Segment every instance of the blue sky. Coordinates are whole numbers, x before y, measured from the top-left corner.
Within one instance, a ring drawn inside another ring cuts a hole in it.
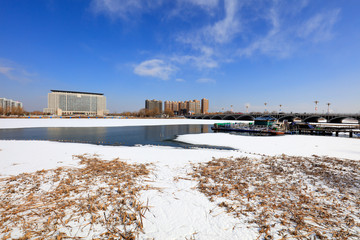
[[[52,89],[97,92],[104,93],[107,98],[107,107],[112,112],[134,111],[144,107],[144,99],[183,100],[209,98],[211,111],[232,110],[244,112],[248,103],[250,111],[264,111],[266,102],[268,111],[278,111],[280,103],[284,112],[314,112],[314,101],[319,100],[319,112],[326,112],[328,101],[332,112],[360,112],[360,0],[337,1],[325,0],[224,0],[48,0],[2,0],[0,6],[0,97],[22,101],[26,110],[41,110],[47,106],[47,93]]]

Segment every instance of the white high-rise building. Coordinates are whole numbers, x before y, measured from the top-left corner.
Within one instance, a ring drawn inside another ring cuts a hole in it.
[[[102,116],[109,112],[106,109],[106,97],[101,93],[78,92],[74,91],[51,90],[51,93],[48,93],[48,108],[45,108],[43,112],[53,114],[60,116],[63,115],[72,115],[76,114],[89,115],[93,115]]]
[[[21,102],[12,100],[11,99],[1,98],[0,99],[0,108],[4,109],[2,110],[10,111],[14,108],[20,107],[21,109],[23,106],[23,104]]]

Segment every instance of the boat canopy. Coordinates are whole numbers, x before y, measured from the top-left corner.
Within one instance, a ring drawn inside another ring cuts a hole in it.
[[[269,116],[263,116],[255,118],[255,121],[259,120],[260,121],[276,121],[276,118]]]
[[[270,116],[263,116],[261,117],[255,118],[254,123],[254,125],[268,126],[272,126],[273,124],[276,120],[277,119]]]

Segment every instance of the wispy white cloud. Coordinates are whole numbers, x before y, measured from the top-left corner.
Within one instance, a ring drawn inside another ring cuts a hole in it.
[[[301,47],[304,43],[326,41],[331,39],[333,35],[333,25],[337,22],[340,11],[339,9],[334,10],[324,13],[319,13],[312,17],[305,19],[303,23],[294,20],[291,18],[297,18],[301,14],[301,10],[307,6],[308,1],[300,1],[298,4],[298,9],[294,8],[288,8],[287,5],[280,5],[275,2],[274,5],[264,14],[263,21],[270,26],[264,35],[261,35],[254,33],[255,37],[252,38],[246,46],[238,49],[237,54],[242,57],[250,57],[256,55],[262,55],[273,56],[283,58],[289,57]]]
[[[173,62],[181,64],[191,64],[192,66],[196,66],[197,68],[201,70],[204,69],[210,69],[218,67],[218,65],[219,65],[217,61],[213,59],[212,54],[207,54],[201,53],[198,55],[175,55],[170,58]]]
[[[333,36],[333,32],[332,29],[334,25],[338,20],[340,12],[340,9],[337,9],[323,13],[319,13],[314,16],[306,21],[299,29],[298,31],[298,35],[302,38],[312,40],[313,42],[317,42],[330,40]]]
[[[239,7],[239,1],[235,0],[226,0],[224,3],[225,13],[225,17],[221,20],[217,22],[213,25],[205,28],[203,33],[207,38],[208,36],[206,35],[210,35],[217,43],[226,43],[232,40],[235,35],[240,32],[241,32],[241,25],[239,19],[236,15]]]
[[[137,17],[132,16],[152,12],[165,15],[162,24],[172,21],[177,17],[176,21],[182,21],[186,24],[191,23],[193,19],[207,19],[190,25],[189,28],[175,27],[171,31],[172,36],[164,38],[175,39],[170,45],[177,50],[170,53],[151,53],[157,56],[162,56],[160,60],[150,55],[155,61],[150,60],[142,63],[133,71],[140,75],[155,76],[162,79],[168,79],[170,74],[174,72],[174,68],[184,65],[197,68],[198,71],[207,71],[218,68],[223,64],[241,58],[247,58],[255,56],[266,56],[280,58],[290,57],[301,48],[307,45],[330,40],[334,35],[334,26],[339,19],[340,9],[317,10],[313,15],[309,16],[308,6],[312,4],[310,0],[285,1],[277,0],[264,1],[260,0],[245,1],[231,0],[178,0],[170,3],[162,0],[92,0],[92,9],[98,13],[105,14],[111,18],[130,19],[136,21]],[[159,61],[165,60],[171,64],[171,66]]]
[[[183,3],[191,3],[191,4],[199,6],[206,9],[210,9],[218,6],[219,2],[219,0],[178,0],[178,2]]]
[[[240,48],[237,52],[240,57],[244,56],[249,57],[253,55],[258,53],[264,55],[276,56],[282,58],[287,57],[291,54],[293,50],[292,45],[292,41],[290,41],[288,32],[281,23],[280,14],[280,10],[273,6],[267,13],[264,17],[264,19],[270,27],[266,34],[263,36],[258,36],[251,41],[245,48]]]
[[[179,82],[185,82],[185,80],[181,78],[178,78],[174,81]]]
[[[134,73],[141,76],[149,76],[162,79],[163,80],[168,80],[171,74],[175,72],[176,68],[170,64],[165,63],[163,60],[157,59],[151,59],[153,60],[148,60],[141,63],[134,68]]]
[[[133,15],[139,15],[150,10],[159,6],[162,4],[162,0],[105,0],[92,0],[91,5],[91,9],[96,13],[102,13],[112,18],[116,18],[129,19]]]
[[[169,12],[169,17],[178,17],[183,18],[187,16],[191,16],[197,13],[195,12],[201,10],[202,10],[206,12],[206,13],[210,15],[214,15],[215,12],[217,7],[219,6],[220,0],[177,0],[177,6]],[[193,11],[195,6],[196,10],[197,11]]]
[[[178,57],[178,61],[188,62],[200,69],[209,69],[218,67],[220,62],[222,62],[224,53],[222,51],[224,45],[231,42],[242,30],[242,28],[237,14],[240,8],[241,8],[239,2],[235,0],[225,0],[220,8],[219,7],[220,1],[209,1],[207,7],[212,9],[216,7],[217,17],[221,15],[221,18],[204,26],[200,29],[195,29],[191,31],[177,33],[176,39],[178,43],[187,45],[192,48],[191,54],[185,54]],[[191,1],[198,3],[203,3],[203,1]]]
[[[0,59],[0,74],[4,76],[8,79],[13,81],[22,82],[28,82],[32,81],[32,77],[36,76],[36,74],[28,72],[26,69],[12,61],[5,59]]]
[[[9,75],[12,70],[13,72],[14,68],[8,67],[6,67],[0,66],[0,73],[5,75]]]
[[[201,78],[197,80],[196,81],[196,82],[201,83],[211,83],[215,84],[216,82],[216,80],[209,78]]]

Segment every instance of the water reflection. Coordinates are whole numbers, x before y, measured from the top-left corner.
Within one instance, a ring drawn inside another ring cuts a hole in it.
[[[74,127],[56,128],[35,128],[13,129],[4,129],[0,130],[0,139],[10,140],[49,140],[69,142],[79,142],[106,145],[121,145],[132,146],[138,144],[144,144],[174,146],[181,146],[184,144],[172,141],[177,135],[203,133],[212,132],[211,125],[167,125],[165,126],[144,126],[122,127],[90,127],[78,128]]]

